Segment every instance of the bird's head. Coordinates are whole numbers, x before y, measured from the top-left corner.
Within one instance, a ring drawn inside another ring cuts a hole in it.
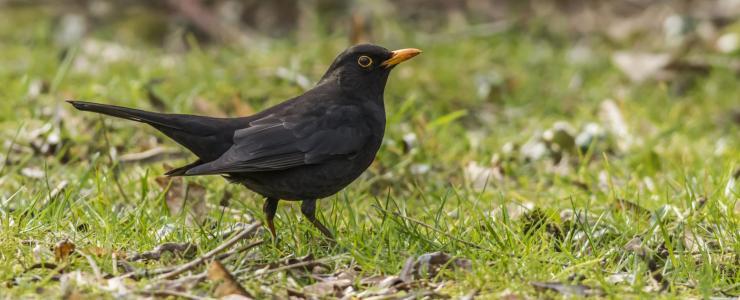
[[[323,84],[329,81],[336,81],[343,91],[362,97],[377,97],[382,96],[390,71],[398,64],[411,58],[421,53],[421,50],[412,48],[403,49],[392,51],[376,45],[368,44],[359,44],[351,47],[339,54],[319,82],[319,84]]]

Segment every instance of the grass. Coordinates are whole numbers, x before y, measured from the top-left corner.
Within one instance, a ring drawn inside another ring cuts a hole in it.
[[[321,218],[338,236],[338,245],[329,247],[303,218],[296,203],[281,202],[276,221],[281,243],[263,245],[226,266],[232,270],[248,269],[258,261],[275,262],[287,256],[328,258],[329,273],[355,266],[362,276],[398,274],[407,258],[437,251],[472,261],[472,270],[445,272],[431,279],[440,293],[458,297],[476,290],[483,299],[506,295],[567,297],[552,291],[538,291],[531,282],[553,282],[602,288],[606,296],[679,298],[740,295],[740,238],[737,178],[740,143],[737,121],[732,121],[732,109],[737,110],[737,74],[717,66],[702,76],[679,73],[681,80],[632,83],[610,63],[610,54],[620,48],[596,36],[579,42],[591,50],[591,59],[580,64],[567,59],[576,43],[568,35],[532,25],[482,37],[434,39],[428,36],[389,31],[379,42],[391,48],[420,47],[425,53],[395,70],[386,90],[388,124],[385,141],[373,166],[359,179],[337,195],[320,201]],[[193,224],[185,213],[170,215],[165,188],[155,182],[165,170],[162,163],[120,163],[114,158],[159,146],[178,147],[146,126],[74,111],[62,99],[83,99],[155,110],[150,90],[168,111],[186,113],[258,111],[304,91],[297,80],[275,75],[279,67],[317,81],[334,56],[347,45],[344,37],[320,36],[318,42],[268,40],[248,49],[192,44],[193,50],[176,54],[135,41],[102,45],[102,51],[82,42],[64,51],[54,43],[49,20],[18,13],[12,17],[3,10],[0,25],[0,135],[5,142],[0,148],[4,162],[0,173],[0,265],[1,294],[7,297],[69,295],[75,288],[58,281],[51,269],[24,271],[35,263],[55,260],[50,248],[67,237],[79,251],[89,253],[104,274],[121,274],[111,266],[114,253],[147,251],[164,242],[193,242],[202,255],[224,241],[217,233],[240,220],[237,215],[210,208],[203,223]],[[589,122],[599,124],[607,133],[580,151],[569,151],[532,160],[525,154],[528,142],[563,120],[580,132]],[[217,205],[226,195],[231,208],[261,219],[262,197],[217,177],[186,179],[206,187],[205,201]],[[249,292],[262,297],[313,284],[314,279],[278,272],[260,277],[250,270],[238,276]],[[625,137],[609,133],[610,124],[602,118],[605,99],[614,99],[633,144],[624,147]],[[58,263],[68,271],[92,272],[87,258],[74,255]],[[472,163],[502,174],[477,183],[469,175]],[[159,261],[134,264],[141,269],[186,263],[186,258],[167,256]],[[81,295],[115,297],[116,293],[89,286],[78,288]],[[203,282],[187,292],[207,296],[213,283]],[[193,159],[189,157],[165,161],[171,165],[181,165]],[[150,280],[127,283],[142,290]],[[102,28],[95,41],[112,37]],[[614,275],[634,278],[612,284]],[[51,193],[62,182],[68,183],[58,194]],[[524,204],[535,208],[521,213]]]

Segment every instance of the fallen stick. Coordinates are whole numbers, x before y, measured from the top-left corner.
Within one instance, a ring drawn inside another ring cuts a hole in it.
[[[255,231],[261,226],[261,222],[255,222],[250,226],[246,228],[239,233],[233,237],[212,250],[201,256],[187,263],[181,265],[166,273],[160,275],[155,278],[157,279],[169,279],[174,277],[203,263],[207,260],[210,259],[219,253],[232,246],[239,241],[253,233]]]
[[[308,261],[304,261],[292,264],[282,266],[270,269],[266,269],[258,270],[246,278],[252,278],[261,276],[282,271],[289,270],[297,268],[309,266],[314,264],[323,263],[328,261],[332,261],[340,258],[346,256],[345,254],[338,255],[316,259]],[[234,276],[235,275],[243,273],[247,271],[251,271],[253,269],[243,269],[232,272]]]

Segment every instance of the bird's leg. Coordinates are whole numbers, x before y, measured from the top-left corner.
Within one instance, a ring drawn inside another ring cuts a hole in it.
[[[316,199],[309,199],[307,200],[303,200],[301,206],[301,211],[306,218],[319,230],[328,238],[333,241],[335,240],[332,234],[320,221],[316,219],[315,213],[316,207]]]
[[[263,205],[263,211],[266,217],[267,221],[267,226],[275,242],[277,239],[276,232],[273,221],[278,205],[279,199],[272,198],[268,197]]]

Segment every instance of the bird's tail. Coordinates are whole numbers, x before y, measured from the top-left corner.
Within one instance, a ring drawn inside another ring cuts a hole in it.
[[[179,114],[170,114],[151,112],[118,106],[80,101],[67,101],[76,108],[83,111],[89,111],[149,124],[188,149],[200,158],[199,162],[215,160],[231,146],[234,131],[244,124],[244,118],[215,118],[202,116]]]
[[[175,124],[169,124],[165,114],[151,112],[135,109],[118,106],[81,101],[68,100],[69,103],[79,110],[85,111],[89,111],[103,114],[121,118],[144,123],[169,127],[175,126]]]

